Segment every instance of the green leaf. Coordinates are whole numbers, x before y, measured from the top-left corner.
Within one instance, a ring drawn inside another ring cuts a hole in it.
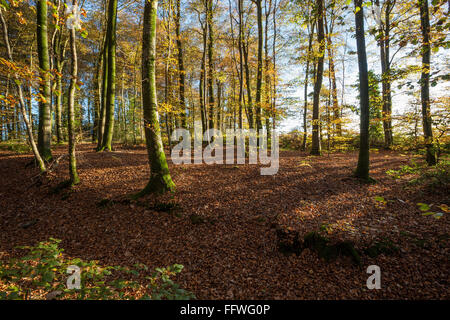
[[[426,212],[424,211],[428,211],[430,210],[430,206],[424,203],[417,203],[417,206],[418,204],[420,210]]]

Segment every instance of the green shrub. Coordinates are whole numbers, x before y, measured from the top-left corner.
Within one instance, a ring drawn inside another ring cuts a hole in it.
[[[182,271],[183,266],[178,264],[165,268],[156,268],[154,272],[146,276],[149,267],[141,264],[136,264],[133,269],[120,266],[100,266],[96,260],[87,262],[77,258],[71,259],[62,254],[63,249],[59,248],[60,241],[51,237],[49,241],[41,242],[34,246],[26,246],[18,248],[29,250],[28,254],[19,258],[13,258],[3,262],[0,266],[0,299],[17,299],[21,300],[34,299],[128,299],[174,299],[178,300],[196,298],[193,294],[181,288],[170,278]],[[67,268],[72,265],[80,267],[81,275],[80,289],[70,289],[66,288],[66,282],[70,274],[67,273]],[[138,281],[144,277],[144,281]]]
[[[447,159],[441,159],[435,166],[429,167],[424,167],[423,170],[420,170],[418,177],[411,180],[409,182],[414,185],[418,184],[423,185],[428,188],[433,189],[444,190],[450,186],[450,161],[447,157]]]
[[[11,140],[12,141],[1,142],[0,145],[0,150],[7,151],[11,151],[15,153],[21,154],[30,152],[32,150],[31,149],[28,144],[22,142]]]

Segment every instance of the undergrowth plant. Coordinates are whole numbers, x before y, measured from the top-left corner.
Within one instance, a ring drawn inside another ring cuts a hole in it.
[[[20,300],[37,299],[126,299],[160,299],[183,300],[196,298],[193,294],[181,288],[171,278],[182,271],[183,265],[175,264],[166,268],[156,268],[154,272],[149,273],[148,267],[142,264],[135,264],[132,268],[120,266],[102,266],[96,261],[84,261],[78,258],[68,258],[63,253],[64,249],[60,248],[59,244],[61,240],[51,238],[47,241],[41,242],[34,246],[23,246],[18,248],[27,250],[29,254],[16,258],[12,258],[0,264],[0,299],[16,299]],[[69,275],[67,270],[69,266],[76,266],[80,268],[80,289],[68,288],[67,282]]]

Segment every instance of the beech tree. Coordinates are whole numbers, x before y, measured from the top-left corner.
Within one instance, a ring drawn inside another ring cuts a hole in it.
[[[41,77],[41,82],[39,90],[40,95],[39,100],[39,118],[38,141],[38,147],[40,154],[44,161],[48,161],[52,160],[51,145],[51,136],[52,132],[51,127],[51,107],[50,103],[51,99],[50,64],[49,59],[48,36],[47,25],[48,23],[47,0],[38,0],[36,4],[37,6],[37,43],[39,62],[39,66]]]
[[[104,131],[102,137],[102,144],[99,151],[105,151],[103,150],[112,151],[112,144],[114,125],[115,94],[116,84],[116,33],[117,11],[117,0],[109,0],[108,15],[108,24],[105,42],[104,70],[103,73],[104,80],[103,81],[104,86],[103,90],[104,98],[104,114],[105,118],[104,123]]]
[[[69,166],[70,182],[73,186],[79,183],[79,179],[77,171],[76,162],[75,146],[76,142],[74,126],[75,124],[75,98],[77,82],[78,70],[77,54],[76,39],[76,32],[78,21],[76,21],[78,8],[77,0],[73,0],[72,5],[73,5],[71,15],[72,15],[73,23],[69,26],[69,30],[71,57],[71,76],[69,89],[68,106],[68,117],[69,159]]]
[[[364,17],[363,0],[354,0],[355,10],[355,20],[356,36],[358,60],[359,76],[360,100],[360,144],[358,162],[355,174],[356,177],[366,180],[369,180],[369,115],[370,114],[369,107],[369,85],[367,61],[364,27]]]
[[[436,158],[434,152],[433,141],[432,121],[430,107],[430,95],[429,91],[430,81],[431,57],[430,46],[430,26],[429,17],[428,0],[419,0],[422,41],[422,69],[420,82],[421,86],[421,96],[422,112],[423,128],[426,150],[426,160],[429,166],[436,164]]]
[[[159,120],[156,87],[156,68],[155,64],[156,56],[156,25],[158,0],[146,0],[145,3],[143,23],[142,56],[142,88],[145,130],[146,144],[151,172],[150,179],[147,185],[137,196],[141,196],[151,192],[162,193],[175,190],[175,185],[172,180],[170,174],[164,151],[161,135]]]
[[[319,108],[320,100],[320,94],[322,87],[323,72],[324,62],[325,46],[324,23],[324,0],[317,0],[316,3],[317,27],[317,40],[319,44],[319,50],[317,64],[316,77],[314,87],[313,107],[312,140],[312,144],[311,155],[321,155],[321,145],[319,132],[320,122]]]

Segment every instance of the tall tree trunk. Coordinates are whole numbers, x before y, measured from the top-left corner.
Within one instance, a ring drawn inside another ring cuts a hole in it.
[[[99,119],[98,123],[97,138],[98,139],[97,146],[97,150],[100,151],[102,150],[103,141],[105,132],[106,114],[106,109],[107,109],[106,105],[107,99],[106,99],[108,83],[108,39],[105,35],[104,47],[103,45],[102,70],[101,95],[101,99]]]
[[[181,38],[180,27],[181,11],[180,4],[181,0],[176,0],[176,8],[177,10],[175,19],[176,42],[178,54],[178,58],[179,88],[179,103],[181,111],[181,119],[182,127],[185,128],[187,127],[187,121],[185,95],[185,74],[183,56],[183,52]]]
[[[276,60],[276,42],[278,33],[277,30],[276,15],[278,7],[278,5],[277,0],[274,0],[273,19],[273,41],[272,45],[273,73],[273,81],[272,92],[273,90],[272,97],[271,107],[272,117],[272,130],[274,131],[276,127],[276,119],[277,113],[276,109],[277,91],[277,76],[276,69],[277,71],[276,65],[277,67]]]
[[[76,33],[75,26],[72,26],[70,30],[71,65],[71,78],[69,87],[68,110],[68,136],[69,144],[68,142],[69,156],[69,167],[70,181],[72,185],[79,184],[79,179],[77,171],[76,160],[75,147],[76,141],[74,129],[75,125],[75,103],[76,85],[78,74],[77,54],[76,45]],[[73,9],[77,8],[77,0],[73,0]]]
[[[207,121],[206,96],[206,71],[207,65],[206,67],[207,49],[207,18],[204,24],[203,24],[199,16],[199,21],[201,25],[202,30],[203,46],[200,75],[199,86],[200,109],[202,125],[202,134],[207,130],[208,126]],[[205,8],[205,15],[206,13],[206,5],[207,7],[206,1],[208,0],[204,0]]]
[[[163,20],[167,19],[166,33],[167,43],[167,54],[165,58],[164,79],[164,102],[167,106],[171,105],[171,100],[169,97],[169,91],[171,86],[170,67],[171,60],[172,56],[171,43],[172,45],[171,30],[171,18],[172,4],[170,0],[169,1],[167,10],[167,18],[165,14],[164,15]],[[166,124],[169,146],[169,150],[172,146],[171,137],[172,127],[172,123],[171,119],[173,113],[176,118],[176,111],[167,109],[166,112]]]
[[[142,90],[146,141],[151,173],[150,179],[148,184],[141,192],[137,194],[137,197],[151,192],[162,193],[175,190],[175,185],[172,180],[169,171],[162,142],[159,121],[157,106],[156,79],[155,75],[156,41],[157,0],[149,0],[145,2],[143,29],[142,64]]]
[[[248,51],[249,49],[248,40],[246,44],[243,41],[243,49],[244,63],[245,73],[247,92],[247,107],[246,107],[249,126],[250,130],[254,128],[254,124],[253,105],[251,91],[250,72],[248,62]]]
[[[429,90],[431,63],[430,40],[430,26],[429,17],[428,0],[419,0],[421,21],[422,43],[422,59],[421,88],[421,96],[422,112],[423,128],[426,150],[426,160],[429,166],[436,164],[436,159],[433,146],[433,139],[432,122],[430,106],[430,95]]]
[[[208,82],[207,80],[208,86],[208,101],[209,123],[209,127],[210,129],[214,128],[214,112],[215,107],[214,90],[213,88],[214,84],[214,43],[213,10],[213,0],[207,0],[207,11],[206,9],[207,16],[208,38]]]
[[[271,104],[271,83],[269,59],[268,46],[268,36],[269,18],[272,11],[272,0],[269,0],[269,3],[267,5],[267,0],[265,0],[265,13],[264,36],[264,60],[265,76],[264,74],[265,82],[265,105],[264,112],[265,120],[267,135],[267,142],[269,146],[271,129],[270,126],[270,118],[271,112],[270,114]]]
[[[321,146],[319,132],[320,118],[319,111],[320,95],[322,84],[323,75],[324,59],[325,48],[324,33],[324,24],[323,17],[324,13],[323,0],[317,0],[316,12],[318,19],[317,23],[318,25],[318,32],[319,54],[317,66],[317,70],[316,79],[314,87],[313,110],[312,138],[312,146],[311,155],[321,155]]]
[[[37,3],[37,39],[39,62],[40,74],[43,82],[40,85],[39,116],[38,143],[38,149],[44,161],[49,161],[52,159],[51,146],[51,108],[50,104],[51,98],[50,66],[49,57],[48,42],[47,25],[48,21],[47,12],[47,0],[39,0]]]
[[[107,68],[107,80],[106,103],[105,107],[106,111],[105,116],[105,126],[101,150],[112,150],[112,143],[114,127],[115,92],[116,82],[116,63],[115,59],[116,51],[116,33],[117,11],[117,0],[109,0],[108,18],[107,39],[108,46],[107,47],[107,61],[108,59]]]
[[[332,107],[333,115],[333,120],[335,129],[338,136],[342,136],[342,129],[340,115],[340,110],[338,102],[337,86],[336,75],[335,61],[333,43],[332,36],[334,28],[334,24],[335,20],[334,11],[335,1],[333,1],[331,5],[330,24],[328,28],[326,13],[325,16],[325,23],[327,38],[327,44],[329,64],[329,69],[331,84]]]
[[[310,65],[312,57],[312,43],[314,36],[314,32],[315,22],[314,20],[309,22],[310,31],[309,35],[308,44],[308,48],[306,66],[305,78],[304,87],[304,99],[303,122],[303,127],[304,133],[303,137],[302,150],[306,151],[307,141],[307,121],[308,99],[308,89],[309,81]]]
[[[364,30],[364,15],[363,11],[362,0],[354,0],[355,8],[356,11],[355,18],[356,36],[358,60],[359,74],[360,98],[360,145],[357,169],[356,168],[355,176],[365,180],[369,180],[369,90],[368,73],[366,49]]]
[[[103,26],[107,26],[106,27],[103,32],[103,39],[101,51],[99,58],[98,66],[98,81],[99,109],[99,113],[97,123],[97,146],[96,150],[100,151],[102,147],[106,119],[106,101],[108,74],[108,35],[107,37],[108,29],[108,0],[102,1],[104,13]]]
[[[96,64],[96,70],[94,80],[94,118],[92,138],[92,142],[96,142],[98,138],[98,133],[100,120],[101,102],[101,87],[102,89],[101,80],[101,69],[103,62],[103,50],[101,50]]]
[[[239,76],[239,117],[238,126],[241,130],[243,126],[243,117],[242,113],[244,93],[244,74],[243,67],[244,69],[243,56],[243,7],[242,9],[243,4],[243,0],[238,0],[238,4],[239,26],[239,36],[238,40],[239,52],[239,59],[240,63]]]
[[[380,22],[379,30],[378,34],[380,50],[380,56],[382,76],[382,86],[383,106],[382,110],[383,116],[383,124],[385,143],[385,149],[391,149],[393,144],[391,115],[392,111],[391,100],[392,100],[391,96],[390,53],[390,30],[391,26],[390,19],[390,14],[393,6],[390,0],[385,1],[385,20]],[[381,3],[377,0],[376,4],[379,8]],[[380,7],[380,12],[383,10]]]
[[[63,97],[62,76],[64,65],[64,61],[65,49],[67,41],[62,42],[62,30],[59,30],[54,45],[53,53],[54,52],[55,65],[57,72],[55,86],[56,91],[55,112],[56,132],[57,142],[61,143],[63,139],[62,128],[62,111]]]
[[[256,0],[257,14],[258,36],[257,62],[257,71],[256,94],[255,101],[256,107],[256,127],[259,135],[259,130],[262,129],[261,109],[262,95],[262,80],[263,64],[262,60],[263,42],[263,36],[262,13],[262,0]],[[258,141],[259,144],[259,138]]]

